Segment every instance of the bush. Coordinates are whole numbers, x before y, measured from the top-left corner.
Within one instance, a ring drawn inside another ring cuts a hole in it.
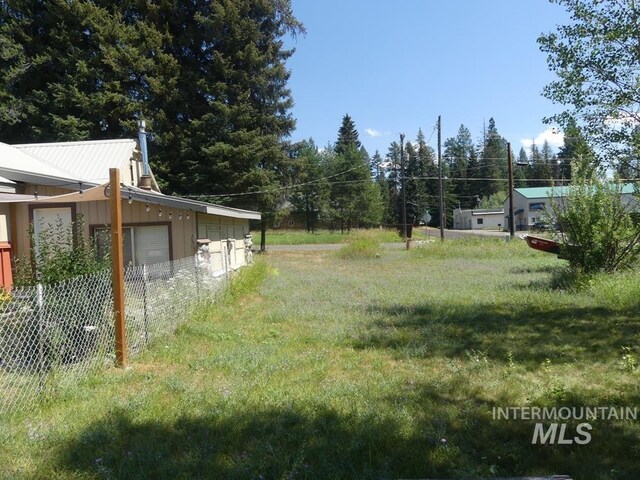
[[[636,263],[640,254],[640,225],[632,216],[631,208],[635,201],[625,206],[622,196],[623,184],[617,180],[612,181],[601,177],[588,165],[575,161],[571,168],[574,173],[573,180],[564,199],[552,199],[553,210],[556,218],[564,234],[561,238],[562,242],[562,256],[568,260],[571,268],[582,273],[589,274],[600,271],[611,272],[631,267]]]
[[[48,370],[57,365],[77,364],[91,358],[98,347],[97,340],[104,330],[110,328],[111,296],[111,278],[107,270],[110,265],[109,253],[100,259],[94,243],[85,237],[83,219],[79,215],[75,222],[66,228],[61,221],[45,228],[36,236],[34,227],[30,227],[31,248],[30,255],[15,259],[15,288],[12,293],[21,297],[16,300],[6,301],[0,296],[0,312],[15,320],[6,323],[0,331],[0,340],[10,340],[11,345],[5,345],[3,351],[10,362],[21,367]],[[30,314],[19,315],[13,309],[28,308]]]
[[[15,274],[14,285],[19,286],[27,286],[39,284],[47,285],[57,283],[68,279],[101,271],[110,267],[110,257],[107,251],[103,257],[99,257],[95,243],[84,235],[84,221],[82,216],[78,215],[76,221],[67,227],[63,225],[61,220],[55,225],[50,225],[37,235],[32,225],[29,231],[31,248],[29,257],[25,256],[15,259]]]

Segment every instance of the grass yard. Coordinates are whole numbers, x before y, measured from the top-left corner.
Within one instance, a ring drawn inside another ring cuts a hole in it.
[[[333,244],[342,243],[351,236],[363,232],[381,242],[401,242],[402,240],[397,231],[388,229],[376,229],[358,230],[354,229],[351,233],[340,233],[340,231],[335,231],[319,230],[314,233],[310,233],[303,230],[269,230],[266,235],[267,243],[267,249],[269,245],[292,245],[315,244]],[[254,234],[253,242],[256,246],[260,246],[260,233],[259,231]]]
[[[598,278],[586,283],[581,291],[563,290],[556,257],[531,251],[521,242],[473,240],[427,244],[423,249],[383,251],[379,258],[343,259],[335,252],[277,252],[259,258],[256,266],[240,274],[226,300],[209,309],[122,370],[112,370],[62,391],[40,409],[0,423],[0,478],[85,479],[142,478],[283,479],[418,478],[457,478],[569,473],[576,480],[640,478],[640,426],[637,421],[592,420],[591,442],[585,445],[531,445],[535,421],[492,419],[493,407],[614,406],[637,407],[640,399],[638,359],[640,281],[633,275]],[[565,438],[573,438],[577,422],[572,421]]]

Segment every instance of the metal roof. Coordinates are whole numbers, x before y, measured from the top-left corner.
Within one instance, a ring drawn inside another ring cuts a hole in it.
[[[29,144],[11,145],[16,149],[31,156],[45,165],[62,171],[70,178],[88,184],[99,185],[109,181],[109,168],[117,168],[122,171],[127,168],[137,146],[136,140],[130,139],[118,139],[116,140],[106,140],[71,142]]]
[[[121,192],[122,198],[128,198],[130,195],[132,200],[157,204],[178,209],[188,209],[204,213],[227,217],[255,220],[260,220],[262,216],[260,212],[229,207],[178,197],[166,195],[153,191],[149,191],[124,185]]]
[[[569,189],[567,186],[560,186],[552,187],[549,186],[545,187],[517,188],[513,190],[528,199],[546,198],[553,197],[558,198],[567,196]],[[622,194],[634,194],[634,184],[624,184],[622,190]]]
[[[7,182],[15,181],[46,185],[53,185],[76,189],[81,181],[86,187],[99,186],[101,192],[109,181],[109,168],[125,169],[129,167],[129,162],[136,150],[137,143],[134,139],[56,143],[9,145],[0,142],[0,173]],[[189,209],[194,211],[228,217],[259,220],[261,216],[260,212],[240,209],[171,196],[130,186],[122,185],[122,197],[127,198],[130,194],[132,199],[179,209]],[[0,199],[0,203],[9,202],[48,202],[52,199],[74,201],[89,201],[103,198],[93,198],[88,194],[76,196],[72,193],[61,196],[36,199],[29,195],[10,195],[5,198]]]
[[[74,175],[48,163],[34,157],[7,144],[0,143],[0,174],[4,177],[13,181],[19,181],[45,185],[52,185],[69,183],[79,181]]]
[[[166,195],[153,191],[149,191],[121,184],[121,198],[139,202],[165,206],[179,210],[188,210],[225,217],[254,220],[261,220],[261,212],[240,209],[202,202],[184,198]],[[85,190],[81,193],[76,191],[66,194],[54,196],[40,196],[36,198],[32,195],[4,194],[0,193],[0,203],[29,203],[33,204],[40,203],[58,203],[62,202],[69,203],[97,201],[106,201],[109,197],[108,183]]]

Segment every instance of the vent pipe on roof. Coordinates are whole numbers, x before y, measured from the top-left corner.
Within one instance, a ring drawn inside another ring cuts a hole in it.
[[[146,121],[141,119],[137,121],[138,127],[138,136],[140,148],[141,150],[143,167],[142,171],[142,175],[139,182],[139,187],[147,190],[151,190],[151,180],[148,156],[146,133]]]

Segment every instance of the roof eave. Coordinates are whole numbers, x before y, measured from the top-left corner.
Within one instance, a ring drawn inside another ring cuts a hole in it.
[[[202,213],[234,218],[253,220],[261,220],[261,212],[253,211],[221,206],[184,198],[166,195],[153,191],[148,191],[133,187],[123,186],[121,190],[121,197],[128,200],[129,196],[134,200],[156,204],[178,209],[189,210]]]

